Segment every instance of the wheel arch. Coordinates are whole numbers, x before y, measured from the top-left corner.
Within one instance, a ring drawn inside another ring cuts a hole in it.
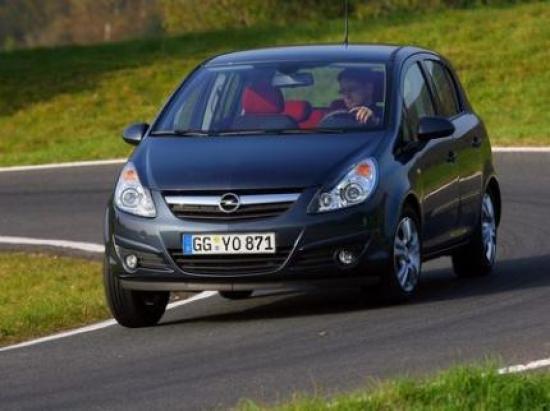
[[[420,230],[422,230],[423,223],[423,219],[422,210],[419,199],[418,198],[414,193],[410,192],[405,196],[401,209],[402,210],[407,206],[409,206],[414,210],[417,215],[419,221],[418,221],[420,225]]]
[[[485,191],[489,191],[494,201],[495,210],[496,214],[497,225],[499,225],[501,220],[502,210],[502,202],[500,184],[495,176],[491,176],[487,181]]]
[[[419,230],[422,234],[423,220],[422,207],[419,198],[414,191],[405,191],[402,195],[389,197],[385,209],[385,227],[384,231],[386,240],[389,242],[393,242],[393,237],[403,211],[407,206],[411,207],[417,215],[419,226],[420,224]]]

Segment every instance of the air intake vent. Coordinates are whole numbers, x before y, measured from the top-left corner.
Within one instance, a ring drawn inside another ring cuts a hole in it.
[[[293,271],[320,271],[337,268],[334,262],[334,257],[335,248],[320,248],[322,249],[317,249],[300,253],[292,263],[290,269]]]
[[[261,254],[247,255],[199,255],[191,256],[185,255],[179,250],[171,250],[170,253],[175,263],[185,272],[200,274],[236,275],[268,272],[276,270],[281,267],[288,257],[292,247],[280,247],[275,254],[259,255]]]

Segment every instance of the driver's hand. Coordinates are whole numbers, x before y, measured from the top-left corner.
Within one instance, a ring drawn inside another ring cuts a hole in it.
[[[360,106],[352,108],[348,111],[351,113],[356,113],[355,116],[356,120],[361,124],[366,124],[372,117],[374,120],[374,115],[373,111],[369,108],[365,106]]]

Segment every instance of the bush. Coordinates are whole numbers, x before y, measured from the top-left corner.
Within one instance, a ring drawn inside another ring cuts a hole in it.
[[[164,29],[170,33],[177,33],[223,29],[228,28],[247,27],[266,24],[281,24],[294,23],[300,21],[321,21],[325,19],[332,19],[343,15],[343,0],[187,0],[159,0],[163,25]],[[515,0],[349,0],[350,16],[361,19],[386,15],[398,12],[427,11],[449,8],[461,8],[491,5],[499,5],[522,2]]]
[[[264,0],[260,1],[254,0],[161,0],[160,4],[164,28],[167,32],[176,33],[222,29],[226,28],[245,27],[270,23],[280,24],[301,19],[316,18],[327,16],[336,16],[341,13],[342,5],[339,1],[307,0]]]

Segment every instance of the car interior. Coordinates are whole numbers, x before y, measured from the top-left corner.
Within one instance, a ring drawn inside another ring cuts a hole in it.
[[[313,129],[318,127],[327,114],[340,110],[347,110],[343,99],[335,99],[326,107],[313,106],[310,101],[303,99],[286,99],[282,90],[284,86],[273,86],[274,81],[263,80],[244,87],[241,99],[242,114],[236,117],[231,128],[244,130],[255,129]],[[382,77],[380,82],[375,89],[375,106],[383,106],[384,101]]]
[[[336,66],[302,67],[285,67],[251,68],[206,70],[198,75],[195,81],[196,85],[187,87],[175,100],[173,104],[174,109],[168,110],[160,122],[159,129],[236,131],[241,130],[276,130],[330,128],[357,128],[358,124],[352,115],[348,114],[344,101],[339,93],[340,87],[337,77],[347,65]],[[375,83],[372,108],[379,117],[383,116],[385,104],[385,75],[383,66],[370,70],[366,64],[365,71],[375,75]],[[341,116],[327,121],[327,114],[332,114],[341,111]]]

